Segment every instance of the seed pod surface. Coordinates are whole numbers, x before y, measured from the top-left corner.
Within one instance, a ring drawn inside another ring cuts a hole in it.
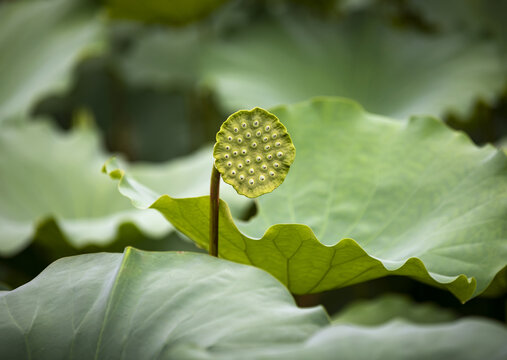
[[[274,190],[283,182],[295,157],[295,148],[285,126],[279,120],[275,115],[259,107],[249,110],[241,110],[231,115],[222,125],[220,130],[217,134],[213,153],[215,160],[215,166],[221,174],[224,181],[234,187],[237,192],[250,198],[254,198]],[[231,167],[238,170],[231,172]],[[244,164],[249,164],[247,168]]]

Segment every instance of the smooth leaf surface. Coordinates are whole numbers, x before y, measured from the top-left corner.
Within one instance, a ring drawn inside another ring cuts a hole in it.
[[[96,7],[90,2],[82,0],[69,0],[32,1],[25,0],[0,4],[0,49],[0,76],[2,83],[0,90],[0,123],[10,118],[22,117],[28,114],[31,107],[41,97],[62,89],[68,82],[73,65],[82,57],[97,52],[101,46],[103,25],[98,16]]]
[[[504,153],[490,146],[477,149],[466,136],[449,129],[436,118],[416,117],[407,122],[396,121],[367,113],[355,103],[340,99],[318,99],[272,110],[286,126],[298,151],[290,175],[276,191],[259,198],[257,216],[248,223],[234,223],[224,202],[221,206],[219,255],[223,258],[263,268],[287,285],[291,292],[299,294],[320,292],[389,275],[404,275],[449,290],[463,302],[483,292],[499,271],[507,264],[507,159]],[[178,199],[158,195],[129,177],[112,161],[105,168],[113,178],[120,179],[119,190],[138,207],[157,209],[178,229],[203,247],[208,245],[209,197]]]
[[[329,95],[346,96],[359,102],[369,111],[397,118],[404,118],[417,114],[428,114],[442,116],[449,112],[462,116],[467,115],[478,98],[490,103],[502,89],[507,79],[502,60],[491,42],[474,40],[460,34],[447,34],[436,37],[410,31],[403,31],[389,27],[374,15],[357,14],[347,17],[342,23],[325,22],[299,16],[282,16],[270,22],[261,22],[250,25],[218,43],[211,46],[203,57],[203,76],[207,85],[217,90],[221,103],[230,111],[257,106],[267,108],[277,105],[302,101],[315,96]]]
[[[333,324],[347,324],[366,325],[371,326],[384,324],[390,321],[397,319],[419,324],[448,322],[454,320],[457,316],[450,310],[439,307],[431,303],[417,303],[405,296],[397,294],[387,294],[378,298],[367,300],[363,300],[352,303],[332,317]]]
[[[499,359],[506,350],[507,330],[501,325],[485,320],[468,320],[440,325],[425,326],[396,322],[373,328],[345,325],[331,326],[323,308],[300,309],[283,286],[268,274],[258,269],[217,259],[203,254],[179,252],[145,252],[128,248],[124,254],[90,254],[60,259],[27,285],[9,292],[0,292],[0,347],[5,360],[30,358],[45,359],[65,358],[98,359],[306,359],[314,357],[320,359],[335,359],[338,353],[342,359],[403,358],[422,358]]]
[[[0,255],[9,256],[21,251],[32,239],[41,237],[62,236],[74,247],[82,248],[88,245],[104,246],[116,240],[121,225],[132,223],[143,233],[151,237],[161,237],[171,231],[172,227],[155,211],[144,212],[133,208],[128,200],[119,195],[100,171],[101,167],[108,155],[101,150],[99,138],[95,130],[84,124],[69,133],[61,133],[47,122],[38,122],[16,126],[4,126],[0,134],[0,226],[2,233],[0,240]],[[132,166],[132,172],[157,191],[183,197],[207,194],[212,164],[212,147],[207,147],[193,155],[163,164],[156,165],[139,163]],[[249,203],[224,184],[225,195],[236,207],[237,213],[241,213]],[[47,226],[53,219],[57,226]]]

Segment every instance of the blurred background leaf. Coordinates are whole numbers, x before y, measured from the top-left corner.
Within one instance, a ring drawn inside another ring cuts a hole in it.
[[[63,91],[68,84],[70,71],[79,59],[98,53],[105,44],[102,43],[102,33],[104,25],[99,16],[97,7],[88,1],[82,0],[61,0],[39,1],[22,0],[22,1],[0,3],[0,49],[0,75],[2,82],[0,89],[0,123],[12,117],[22,117],[27,115],[36,101],[51,93]]]

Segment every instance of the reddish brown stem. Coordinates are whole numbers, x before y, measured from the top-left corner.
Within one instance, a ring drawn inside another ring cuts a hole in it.
[[[212,256],[218,257],[219,221],[219,201],[220,173],[213,164],[211,179],[210,184],[210,223],[209,250],[209,254]]]

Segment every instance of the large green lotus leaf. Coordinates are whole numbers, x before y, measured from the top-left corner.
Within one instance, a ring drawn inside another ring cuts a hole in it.
[[[478,148],[463,134],[452,131],[435,118],[416,117],[405,123],[367,113],[355,103],[341,99],[318,99],[272,110],[287,128],[297,149],[296,159],[286,180],[277,190],[258,199],[258,214],[248,223],[233,222],[225,202],[221,202],[219,255],[224,258],[261,267],[275,276],[295,294],[314,293],[390,275],[404,275],[449,290],[463,302],[480,294],[507,263],[507,159],[504,153],[490,146]],[[157,209],[177,228],[204,248],[208,245],[209,197],[178,199],[158,195],[125,174],[114,161],[105,165],[111,177],[120,179],[119,190],[138,207]]]
[[[354,302],[332,317],[333,324],[347,324],[368,325],[370,326],[383,324],[395,319],[402,319],[410,322],[423,324],[448,322],[455,319],[456,315],[450,310],[442,308],[430,303],[417,303],[404,296],[397,294],[387,294],[378,298]]]
[[[143,233],[151,237],[161,237],[173,229],[157,211],[144,212],[133,208],[128,200],[119,195],[111,186],[110,182],[100,172],[101,166],[109,156],[102,151],[97,133],[92,127],[83,124],[69,133],[62,133],[46,122],[38,121],[14,126],[3,126],[0,137],[0,254],[4,256],[13,255],[20,251],[34,238],[47,238],[47,232],[51,236],[63,236],[74,248],[83,248],[88,245],[105,246],[116,240],[119,235],[119,227],[123,224],[132,223]],[[131,171],[157,191],[183,197],[198,194],[203,195],[209,193],[209,179],[213,161],[209,146],[193,155],[163,164],[133,164]],[[225,195],[235,206],[238,214],[250,203],[236,194],[234,190],[224,184]],[[56,226],[50,226],[55,220]]]
[[[268,274],[258,269],[218,259],[202,254],[179,252],[145,252],[128,248],[124,254],[90,254],[61,259],[51,265],[38,277],[26,285],[9,292],[0,292],[0,346],[4,360],[29,358],[46,359],[65,358],[100,359],[334,359],[338,353],[342,359],[389,358],[393,359],[422,358],[497,359],[507,350],[507,330],[502,326],[486,320],[468,320],[440,325],[422,326],[399,322],[371,328],[347,325],[331,326],[323,308],[300,309],[283,286]]]
[[[100,49],[103,25],[92,2],[81,0],[23,0],[14,2],[3,2],[0,6],[0,64],[2,83],[0,87],[0,123],[11,117],[16,118],[27,114],[36,101],[43,96],[61,89],[67,85],[71,68],[81,57],[95,53]]]
[[[116,18],[137,20],[149,23],[164,23],[172,25],[178,25],[185,24],[206,16],[228,0],[148,0],[141,3],[135,0],[108,0],[109,10],[111,17]]]
[[[451,112],[459,116],[468,115],[476,99],[480,98],[486,102],[493,101],[506,82],[505,70],[493,44],[487,41],[475,41],[460,34],[431,36],[408,30],[402,31],[387,26],[374,15],[356,14],[339,23],[317,21],[301,17],[281,17],[279,21],[268,21],[252,24],[211,46],[203,57],[203,72],[204,82],[217,90],[220,102],[231,112],[240,108],[267,107],[301,101],[314,96],[329,95],[345,96],[356,100],[372,112],[403,119],[415,114],[428,114],[439,116]]]

